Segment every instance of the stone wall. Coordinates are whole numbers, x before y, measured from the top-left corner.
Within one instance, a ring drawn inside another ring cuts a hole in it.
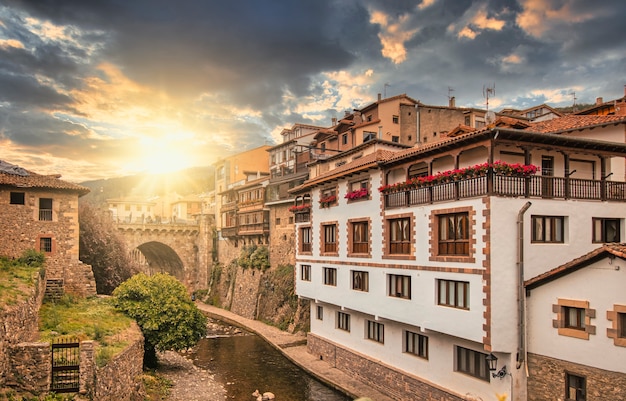
[[[319,358],[328,362],[333,366],[340,370],[361,381],[368,383],[379,391],[389,396],[395,400],[403,401],[422,400],[453,401],[463,401],[463,398],[433,384],[420,380],[419,378],[397,370],[376,360],[371,359],[365,355],[354,352],[313,334],[309,333],[307,339],[308,351]],[[543,398],[545,400],[555,398]]]
[[[95,384],[91,387],[87,385],[84,388],[90,398],[96,400],[139,401],[143,401],[145,393],[141,379],[143,363],[144,347],[144,338],[138,326],[135,323],[126,333],[130,343],[122,352],[118,354],[102,368],[95,367]],[[83,367],[83,362],[81,359],[81,370]],[[96,362],[92,362],[93,367]]]
[[[3,386],[12,387],[24,391],[36,394],[44,393],[50,390],[51,378],[51,370],[52,366],[51,347],[49,343],[33,342],[24,342],[8,348],[9,365],[6,371],[6,381]]]
[[[20,343],[29,342],[34,341],[38,331],[38,316],[42,301],[45,289],[45,280],[43,276],[38,276],[36,281],[35,286],[31,287],[31,292],[24,301],[14,305],[5,305],[4,309],[0,309],[0,388],[4,383],[7,376],[3,373],[9,371],[9,361],[11,361],[10,348]]]
[[[276,205],[270,208],[270,226],[269,243],[270,265],[273,267],[290,264],[295,265],[295,235],[294,214],[288,210],[292,203]]]
[[[528,358],[529,377],[528,382],[528,401],[559,400],[565,399],[565,372],[586,378],[586,400],[626,400],[626,374],[604,370],[535,354],[529,353]]]
[[[259,285],[259,281],[263,274],[260,270],[254,268],[244,269],[241,267],[237,267],[236,271],[232,302],[230,310],[234,313],[249,319],[254,319],[256,314]]]

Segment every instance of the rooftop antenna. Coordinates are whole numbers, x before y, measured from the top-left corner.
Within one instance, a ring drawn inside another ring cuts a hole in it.
[[[495,83],[493,83],[493,85],[491,87],[483,85],[483,97],[485,97],[486,101],[486,110],[488,113],[489,109],[489,97],[495,95]]]
[[[386,95],[386,88],[392,86],[388,83],[384,83],[384,87],[383,94],[384,98],[388,97]]]
[[[448,98],[449,102],[451,98],[451,93],[455,90],[451,87],[448,87]]]
[[[577,98],[575,92],[573,91],[569,94],[573,96],[573,104],[572,111],[575,112],[577,111],[576,102]]]

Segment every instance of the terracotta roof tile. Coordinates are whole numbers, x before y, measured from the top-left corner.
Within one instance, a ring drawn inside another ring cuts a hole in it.
[[[532,122],[527,130],[530,131],[542,133],[557,133],[570,131],[597,126],[604,126],[614,124],[626,124],[626,117],[617,115],[606,115],[602,116],[598,115],[568,115],[563,117],[550,120],[533,123]]]
[[[90,192],[89,188],[59,179],[61,175],[41,175],[36,173],[11,164],[0,160],[0,185],[11,186],[21,188],[41,188],[65,190],[76,192],[81,196]]]
[[[378,165],[378,163],[386,160],[396,153],[394,151],[379,149],[372,153],[359,158],[309,180],[297,189],[302,189],[314,186],[322,182],[338,178],[361,171],[365,170]]]
[[[566,263],[530,279],[525,281],[525,288],[530,289],[535,288],[563,276],[578,270],[607,256],[612,255],[626,260],[626,243],[612,243],[610,244],[603,244],[602,246]]]

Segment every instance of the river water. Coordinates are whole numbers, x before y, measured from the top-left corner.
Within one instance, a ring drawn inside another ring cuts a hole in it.
[[[195,365],[211,372],[217,381],[223,384],[227,391],[229,399],[245,401],[256,401],[252,394],[257,388],[260,393],[271,392],[276,395],[276,401],[348,401],[353,400],[342,393],[328,387],[312,377],[295,365],[261,338],[233,327],[214,323],[209,326],[209,332],[207,338],[202,338],[193,351],[186,354],[193,360]]]

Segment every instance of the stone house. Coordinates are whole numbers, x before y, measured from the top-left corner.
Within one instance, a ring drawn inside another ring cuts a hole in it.
[[[2,237],[0,244],[0,254],[13,258],[18,257],[28,248],[43,252],[46,257],[45,271],[47,284],[51,287],[62,287],[65,292],[84,296],[95,295],[96,291],[95,281],[91,267],[79,261],[79,236],[78,199],[89,192],[88,188],[62,180],[59,175],[42,175],[0,160],[0,230]]]
[[[575,350],[554,349],[554,353],[546,352],[553,340],[540,346],[525,337],[539,323],[542,335],[552,339],[558,329],[544,319],[547,313],[555,321],[553,305],[559,302],[531,294],[527,316],[524,282],[561,266],[570,264],[605,243],[621,243],[625,239],[626,167],[626,119],[595,116],[591,118],[563,118],[520,129],[497,124],[432,143],[403,150],[393,149],[385,142],[372,141],[367,149],[350,150],[328,161],[328,170],[311,166],[309,179],[296,189],[296,207],[302,204],[301,218],[296,217],[296,293],[310,302],[311,330],[308,336],[308,352],[360,380],[367,381],[394,399],[496,400],[496,394],[507,394],[508,400],[557,399],[553,396],[533,398],[535,382],[525,374],[534,354],[569,361]],[[587,394],[613,394],[612,384],[624,382],[626,369],[592,350],[614,340],[598,336],[593,341],[575,345],[590,352],[580,363],[595,368],[587,383]],[[597,272],[594,281],[587,275],[573,287],[559,285],[558,298],[599,304],[583,287],[596,287],[595,294],[602,293],[603,280]],[[597,308],[595,318],[611,311],[613,320],[621,320],[624,278],[620,272]],[[550,378],[552,387],[561,390],[557,398],[566,400],[566,373],[561,369]],[[624,347],[616,346],[610,349],[617,360],[625,360]],[[511,165],[531,166],[533,173],[513,172]],[[534,320],[529,313],[540,309],[544,320]],[[622,335],[619,326],[611,327],[613,337]],[[582,369],[574,377],[585,377]]]

